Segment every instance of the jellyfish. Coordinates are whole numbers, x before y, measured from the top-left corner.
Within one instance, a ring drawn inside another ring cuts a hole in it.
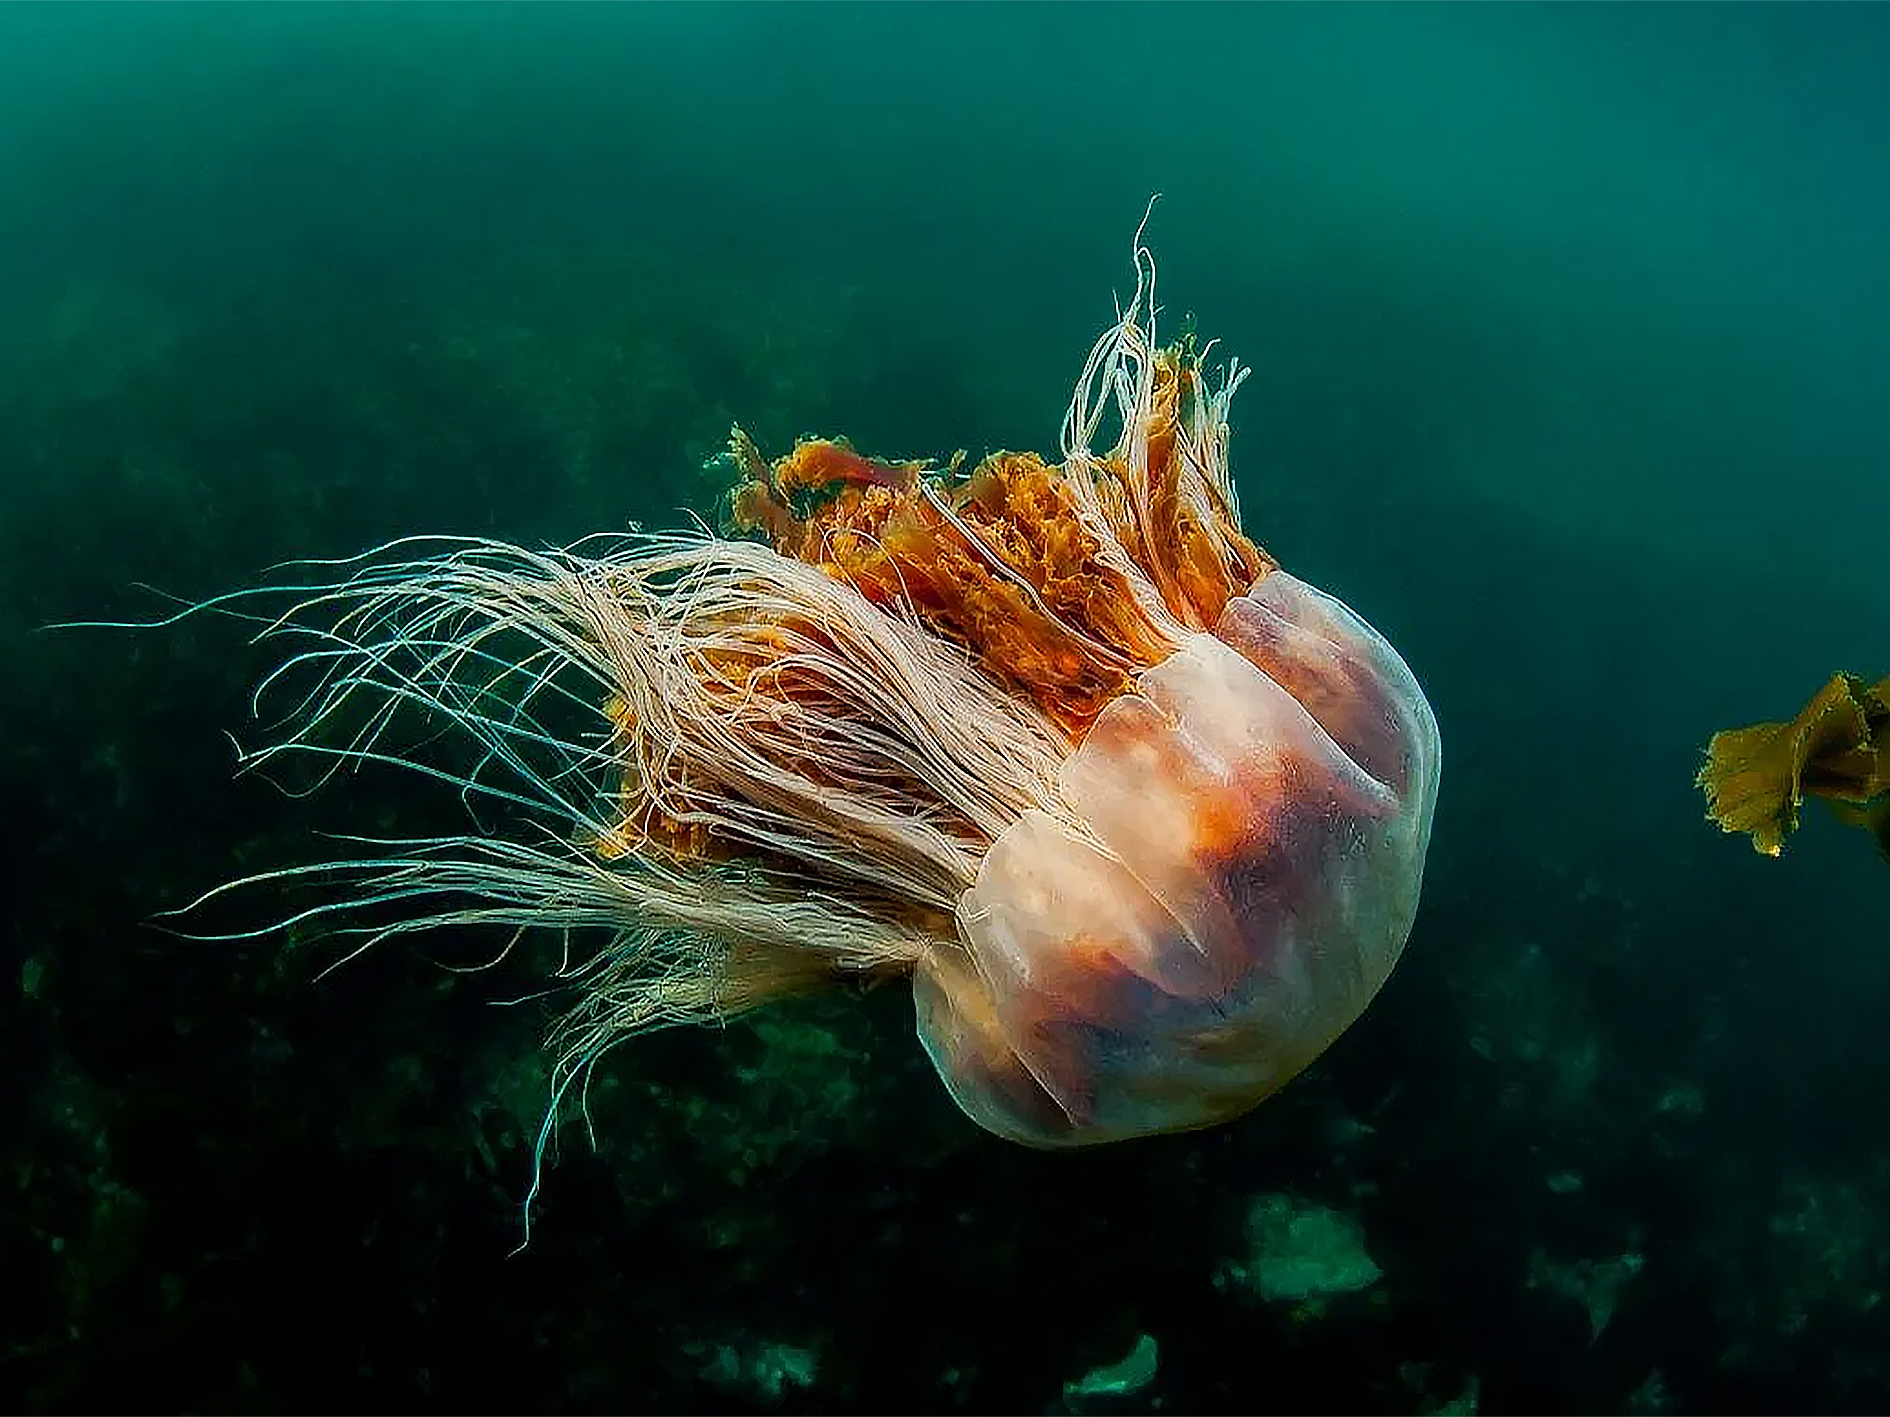
[[[1391,644],[1345,604],[1284,570],[1243,532],[1229,462],[1229,404],[1249,371],[1192,340],[1157,343],[1154,260],[1137,232],[1134,294],[1088,353],[1062,423],[1060,461],[1003,450],[966,464],[869,457],[841,438],[806,439],[772,461],[737,427],[725,458],[734,484],[721,530],[600,535],[544,551],[483,539],[394,542],[302,592],[266,634],[297,638],[257,694],[289,696],[280,729],[250,763],[310,754],[323,776],[371,762],[399,763],[456,788],[477,816],[463,834],[381,845],[357,859],[273,871],[239,886],[317,872],[347,887],[286,924],[322,917],[372,943],[412,931],[481,925],[588,941],[563,970],[573,1001],[550,1038],[553,1104],[621,1042],[666,1025],[713,1022],[820,989],[909,980],[917,1037],[952,1100],[989,1133],[1035,1148],[1074,1147],[1205,1127],[1242,1115],[1305,1068],[1363,1012],[1401,955],[1417,908],[1440,771],[1438,726],[1417,680]]]

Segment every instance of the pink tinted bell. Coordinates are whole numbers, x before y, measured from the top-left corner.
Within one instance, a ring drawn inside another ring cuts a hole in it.
[[[1207,1126],[1244,1113],[1303,1069],[1360,1015],[1392,970],[1413,923],[1439,776],[1437,723],[1409,668],[1385,640],[1344,604],[1278,569],[1229,602],[1213,633],[1197,633],[1105,709],[1061,769],[1056,810],[1030,810],[996,840],[956,911],[964,951],[940,952],[920,967],[915,985],[920,1035],[940,1075],[963,1110],[992,1132],[1028,1144],[1063,1147]]]

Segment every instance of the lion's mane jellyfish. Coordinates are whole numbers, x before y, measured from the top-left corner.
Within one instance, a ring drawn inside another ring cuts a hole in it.
[[[921,1042],[962,1110],[994,1134],[1036,1146],[1071,1146],[1199,1127],[1241,1115],[1301,1070],[1357,1018],[1392,970],[1414,921],[1439,775],[1438,728],[1414,676],[1387,642],[1345,604],[1285,572],[1242,532],[1228,462],[1228,404],[1247,371],[1154,339],[1154,263],[1137,240],[1135,298],[1091,351],[1064,419],[1060,462],[1004,451],[966,468],[869,458],[842,441],[806,441],[772,463],[737,429],[730,534],[619,535],[545,553],[487,541],[446,542],[415,561],[379,553],[344,583],[308,593],[277,629],[312,637],[265,688],[307,673],[283,739],[257,756],[313,752],[333,767],[392,759],[451,782],[480,810],[479,830],[340,865],[353,887],[328,910],[396,913],[364,935],[479,924],[595,939],[554,1044],[558,1094],[618,1041],[665,1024],[713,1020],[837,982],[910,978]],[[415,714],[472,750],[461,760],[427,755],[402,728]]]

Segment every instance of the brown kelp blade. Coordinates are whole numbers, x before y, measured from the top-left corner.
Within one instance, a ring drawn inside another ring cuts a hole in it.
[[[1696,781],[1708,797],[1708,816],[1728,832],[1747,832],[1760,853],[1779,855],[1786,835],[1798,825],[1798,810],[1806,795],[1827,799],[1842,821],[1868,829],[1890,860],[1890,677],[1870,686],[1857,676],[1837,672],[1791,722],[1761,724],[1714,734]]]

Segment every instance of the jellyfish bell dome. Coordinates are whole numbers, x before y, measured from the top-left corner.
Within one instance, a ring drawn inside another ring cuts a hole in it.
[[[960,948],[940,948],[919,964],[914,983],[921,1039],[946,1085],[965,1112],[994,1133],[1035,1146],[1079,1145],[1209,1125],[1242,1114],[1299,1072],[1359,1016],[1395,965],[1414,918],[1437,781],[1436,726],[1410,672],[1380,636],[1342,604],[1278,569],[1228,604],[1214,633],[1197,633],[1105,708],[1058,772],[1059,810],[1031,809],[995,840],[956,911]]]
[[[1438,782],[1438,727],[1414,676],[1387,641],[1340,601],[1289,574],[1244,534],[1228,462],[1228,407],[1247,371],[1155,337],[1154,263],[1137,235],[1135,295],[1089,353],[1065,416],[1059,461],[1008,451],[945,465],[867,457],[840,439],[808,439],[772,461],[738,428],[728,444],[735,485],[724,535],[614,535],[544,552],[486,540],[446,542],[416,559],[371,556],[344,582],[307,591],[274,625],[305,642],[264,687],[291,692],[287,731],[251,761],[312,754],[327,772],[368,761],[405,764],[504,814],[500,825],[233,883],[250,886],[309,871],[352,886],[298,921],[373,907],[369,938],[444,927],[550,931],[591,947],[565,974],[574,1002],[552,1035],[554,1103],[625,1039],[672,1023],[711,1022],[842,982],[910,979],[920,1041],[963,1112],[994,1134],[1033,1146],[1072,1146],[1206,1126],[1242,1114],[1299,1072],[1360,1015],[1393,968],[1414,920]],[[438,724],[457,731],[470,751],[446,765],[393,745],[430,741]],[[417,714],[430,733],[399,737],[390,726]]]

